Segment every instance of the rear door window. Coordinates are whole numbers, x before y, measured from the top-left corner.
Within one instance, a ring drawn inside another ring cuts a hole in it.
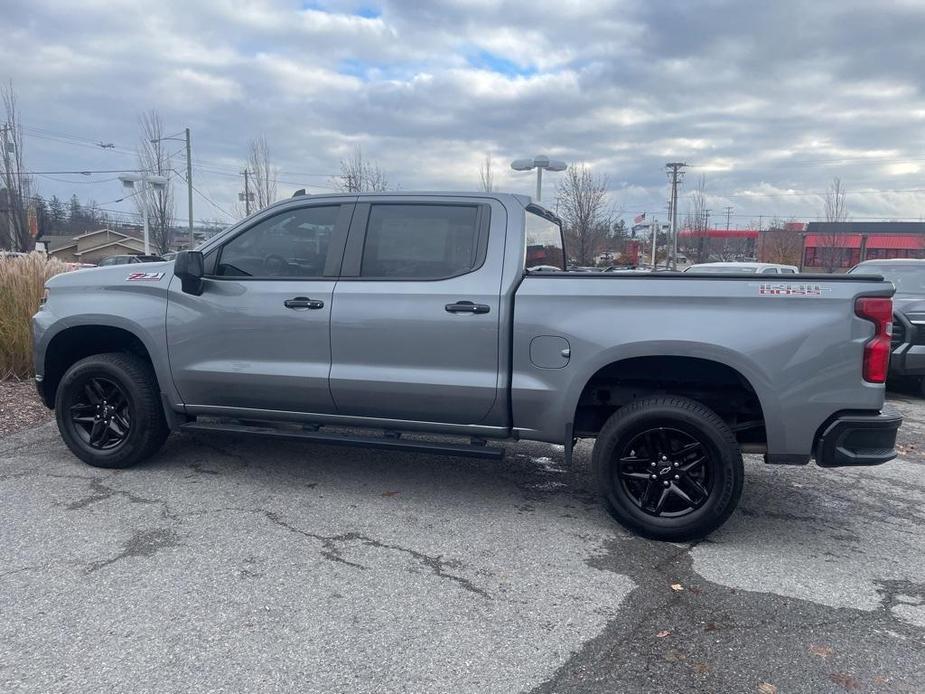
[[[373,204],[370,208],[359,276],[366,278],[425,280],[445,279],[467,273],[476,267],[479,259],[481,214],[488,214],[487,207],[475,205],[401,204]]]

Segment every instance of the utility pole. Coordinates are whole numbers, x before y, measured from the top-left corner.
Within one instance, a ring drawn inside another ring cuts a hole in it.
[[[733,209],[732,205],[725,207],[726,217],[726,231],[728,232],[730,229],[730,220]]]
[[[704,233],[708,232],[710,227],[709,222],[711,214],[712,209],[704,209]]]
[[[671,249],[670,253],[671,257],[670,266],[672,270],[677,270],[677,238],[678,240],[677,217],[678,185],[683,176],[683,169],[688,165],[679,161],[666,164],[666,167],[671,185],[670,208],[671,206]]]
[[[191,151],[191,137],[190,128],[185,128],[186,148],[187,170],[188,198],[188,217],[189,239],[189,249],[192,250],[194,246],[193,215],[193,193],[192,174]]]

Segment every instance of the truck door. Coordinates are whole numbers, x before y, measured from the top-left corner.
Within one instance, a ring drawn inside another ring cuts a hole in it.
[[[497,425],[494,407],[499,388],[500,283],[503,262],[506,213],[502,204],[482,198],[389,198],[360,198],[351,225],[341,275],[333,296],[331,389],[338,413],[344,415],[445,423]]]
[[[167,316],[168,349],[173,380],[186,406],[199,413],[231,408],[333,414],[334,408],[328,385],[330,365],[330,318],[334,286],[354,205],[352,198],[349,203],[295,201],[290,205],[271,209],[215,248],[207,251],[205,288],[200,297],[183,293],[176,277],[170,283]]]

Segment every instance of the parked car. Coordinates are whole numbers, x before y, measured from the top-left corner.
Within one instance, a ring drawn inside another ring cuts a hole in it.
[[[20,252],[10,251],[0,251],[0,261],[10,260],[14,260],[18,258],[24,257],[29,254]]]
[[[895,285],[894,305],[889,373],[891,377],[915,379],[922,395],[925,395],[925,259],[884,259],[864,261],[850,270],[848,274],[879,274]]]
[[[108,257],[100,261],[97,265],[100,267],[138,263],[159,262],[165,260],[161,256],[153,255],[116,255]]]
[[[69,449],[90,465],[122,469],[155,454],[171,431],[230,432],[275,438],[469,456],[502,456],[488,440],[527,439],[561,444],[568,464],[578,438],[594,438],[593,475],[607,508],[619,522],[646,536],[672,541],[701,537],[724,523],[738,503],[745,478],[741,452],[764,453],[769,464],[876,465],[892,459],[900,416],[883,405],[894,287],[879,277],[859,274],[781,277],[771,290],[747,277],[669,273],[539,272],[524,258],[565,270],[564,241],[560,219],[524,196],[491,193],[451,194],[372,193],[299,197],[273,204],[169,263],[151,264],[129,275],[115,267],[57,276],[47,281],[48,299],[34,318],[36,384]],[[380,428],[384,436],[344,434],[324,429],[328,425]],[[444,440],[471,436],[470,445]]]
[[[795,266],[769,263],[747,262],[715,262],[709,263],[694,264],[685,269],[684,272],[697,273],[739,273],[762,274],[796,274],[800,270]]]

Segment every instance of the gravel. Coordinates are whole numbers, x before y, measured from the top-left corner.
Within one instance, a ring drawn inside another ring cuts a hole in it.
[[[46,408],[39,398],[32,380],[0,380],[0,439],[19,430],[33,427],[48,421],[52,416],[52,412]]]

